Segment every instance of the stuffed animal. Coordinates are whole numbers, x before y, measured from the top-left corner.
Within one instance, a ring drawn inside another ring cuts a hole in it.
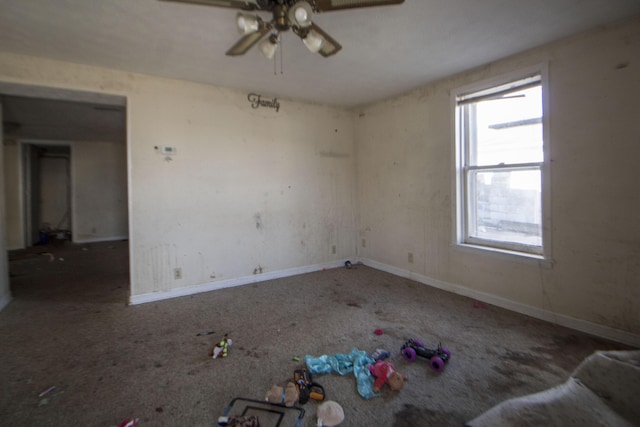
[[[232,341],[226,333],[222,340],[218,343],[215,346],[210,353],[213,359],[220,357],[224,357],[223,358],[227,357],[228,353],[228,348],[232,345]]]
[[[285,388],[275,385],[267,392],[265,400],[271,403],[284,403],[286,407],[291,407],[297,402],[299,398],[299,394],[295,385],[293,382],[288,382]]]
[[[374,384],[373,391],[377,393],[383,385],[387,383],[391,389],[397,391],[403,389],[404,381],[408,380],[408,377],[397,372],[393,364],[379,359],[375,364],[369,366],[370,373],[376,378]]]

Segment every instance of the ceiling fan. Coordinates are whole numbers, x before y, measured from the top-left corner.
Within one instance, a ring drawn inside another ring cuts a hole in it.
[[[376,6],[400,4],[405,0],[163,0],[168,1],[190,3],[237,9],[243,11],[237,14],[236,22],[242,37],[225,54],[229,56],[236,56],[245,54],[250,48],[259,43],[259,48],[262,54],[270,59],[275,55],[280,39],[280,33],[291,29],[303,42],[310,51],[327,57],[335,54],[343,47],[313,22],[311,18],[314,13]],[[256,15],[245,12],[266,11],[272,14],[271,20],[266,21]]]

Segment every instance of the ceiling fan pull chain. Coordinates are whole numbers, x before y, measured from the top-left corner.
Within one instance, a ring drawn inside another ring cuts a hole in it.
[[[279,42],[280,46],[280,66],[281,76],[283,73],[283,54],[284,50],[283,45],[283,36],[282,38],[280,34],[279,36],[280,40]]]

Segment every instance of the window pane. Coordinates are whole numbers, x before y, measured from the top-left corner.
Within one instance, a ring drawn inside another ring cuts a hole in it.
[[[520,170],[477,170],[469,172],[469,237],[528,245],[540,246],[542,242],[541,217],[541,176],[540,169],[533,169],[529,168]]]
[[[490,98],[468,105],[472,112],[469,125],[472,129],[470,165],[488,165],[543,162],[542,107],[542,96],[541,85],[530,88],[510,93],[500,97]]]

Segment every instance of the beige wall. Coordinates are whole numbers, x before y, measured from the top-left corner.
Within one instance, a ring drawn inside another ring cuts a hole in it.
[[[625,24],[595,31],[520,54],[424,87],[409,94],[362,108],[356,116],[356,150],[358,157],[359,252],[361,257],[389,270],[411,274],[429,283],[554,320],[558,314],[569,324],[574,319],[640,335],[640,199],[636,163],[640,155],[639,99],[640,95],[640,19]],[[549,112],[551,160],[551,246],[554,265],[549,269],[535,263],[520,262],[516,259],[460,250],[453,245],[453,208],[452,109],[449,92],[459,87],[547,62],[549,73]],[[414,263],[408,263],[408,252],[414,253]]]
[[[72,154],[73,240],[77,242],[101,241],[128,238],[127,179],[126,142],[90,142],[84,141],[73,144]]]
[[[210,290],[218,281],[226,285],[236,279],[241,283],[257,279],[254,273],[268,277],[275,272],[295,273],[304,268],[337,265],[354,254],[355,184],[352,113],[346,110],[279,99],[280,112],[266,108],[252,109],[246,93],[208,86],[8,54],[0,54],[0,77],[2,81],[90,91],[126,96],[128,108],[128,142],[132,299],[138,302],[159,297],[197,291],[198,287]],[[168,162],[154,147],[175,146],[177,154]],[[182,268],[182,278],[174,279],[175,268]]]

